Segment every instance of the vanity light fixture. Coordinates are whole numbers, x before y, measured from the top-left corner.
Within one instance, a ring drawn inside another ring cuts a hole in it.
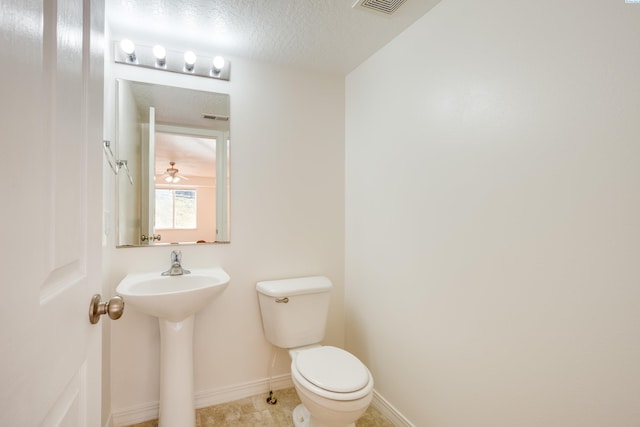
[[[120,43],[120,47],[122,51],[126,56],[127,61],[131,63],[136,63],[137,61],[136,55],[135,52],[135,45],[131,40],[127,39],[123,39]]]
[[[153,48],[153,54],[155,58],[155,62],[156,66],[162,68],[166,67],[166,49],[161,45],[155,45]]]
[[[160,45],[146,45],[134,44],[130,39],[124,39],[115,43],[114,60],[117,63],[136,66],[158,70],[164,70],[179,73],[230,81],[230,62],[221,56],[208,56],[197,54],[192,50],[182,51],[172,50]]]

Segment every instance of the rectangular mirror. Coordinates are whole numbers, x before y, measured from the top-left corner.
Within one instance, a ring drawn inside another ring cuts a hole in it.
[[[144,246],[170,244],[229,243],[229,152],[230,104],[229,95],[125,80],[116,79],[116,112],[117,158],[126,162],[133,185],[124,169],[117,176],[118,247]]]

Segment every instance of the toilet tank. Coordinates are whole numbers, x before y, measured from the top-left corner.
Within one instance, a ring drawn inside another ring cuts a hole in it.
[[[306,277],[258,282],[256,286],[258,293],[264,331],[266,339],[277,347],[286,348],[294,348],[319,343],[323,340],[325,333],[332,285],[330,280],[323,276]]]

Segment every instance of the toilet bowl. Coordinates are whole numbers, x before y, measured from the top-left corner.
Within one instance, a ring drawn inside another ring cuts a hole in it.
[[[300,350],[292,349],[290,353],[292,359],[291,368],[292,379],[298,395],[302,403],[293,412],[294,427],[355,427],[355,421],[363,415],[372,400],[373,392],[373,379],[369,371],[361,361],[347,351],[331,346],[319,346]]]
[[[355,422],[366,410],[372,400],[373,392],[373,378],[366,366],[354,355],[336,347],[319,345],[324,337],[330,298],[331,282],[327,277],[319,276],[267,281],[257,283],[257,287],[265,337],[269,342],[278,347],[288,349],[291,357],[291,374],[294,385],[302,404],[295,408],[293,415],[295,427],[355,427]]]

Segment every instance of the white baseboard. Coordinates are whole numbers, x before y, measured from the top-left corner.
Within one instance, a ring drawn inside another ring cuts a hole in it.
[[[113,427],[122,427],[147,421],[158,418],[159,401],[131,406],[123,409],[117,410],[112,413],[112,423]]]
[[[373,398],[371,405],[381,413],[396,427],[416,427],[407,419],[392,405],[383,397],[376,391],[374,390]]]
[[[195,393],[195,402],[196,408],[201,408],[230,402],[264,393],[266,394],[269,390],[269,379],[263,379],[222,388],[202,391]],[[122,427],[143,422],[158,418],[159,401],[155,401],[117,410],[112,413],[111,427]],[[293,385],[290,374],[284,374],[272,378],[271,383],[271,389],[276,390],[293,387]]]
[[[235,385],[228,387],[212,390],[204,391],[196,393],[196,408],[202,408],[230,402],[264,393],[267,394],[269,390],[269,379],[264,379],[256,381]],[[289,373],[273,377],[271,381],[271,390],[277,390],[293,387],[291,376]]]

